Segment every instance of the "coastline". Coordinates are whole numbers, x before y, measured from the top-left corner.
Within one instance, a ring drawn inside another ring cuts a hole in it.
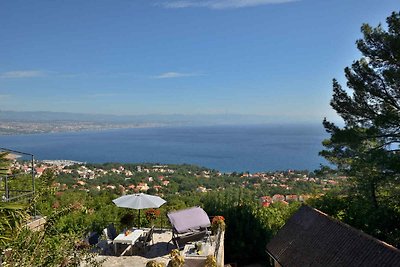
[[[0,136],[0,142],[3,147],[19,151],[25,151],[35,155],[36,159],[42,160],[47,159],[70,159],[78,161],[95,163],[116,162],[126,163],[133,162],[148,162],[172,164],[193,164],[225,172],[242,171],[255,171],[293,169],[306,169],[313,170],[326,163],[317,153],[322,150],[321,141],[326,138],[326,133],[317,127],[283,127],[262,125],[254,126],[177,126],[167,125],[163,127],[144,127],[132,129],[108,129],[87,131],[32,134],[6,135]]]
[[[60,133],[64,133],[85,132],[89,131],[98,132],[102,131],[111,130],[141,128],[149,128],[164,127],[169,126],[168,124],[158,123],[107,123],[85,122],[66,122],[62,121],[60,122],[2,122],[2,125],[0,127],[0,136],[27,135],[41,134]]]

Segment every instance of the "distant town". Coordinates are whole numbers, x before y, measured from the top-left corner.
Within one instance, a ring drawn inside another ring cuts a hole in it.
[[[155,123],[111,123],[89,122],[76,122],[64,121],[42,122],[12,122],[2,121],[0,125],[0,135],[32,134],[48,133],[67,132],[90,131],[95,131],[111,129],[135,128],[148,127],[153,127],[160,126],[163,124]]]
[[[99,130],[129,128],[190,125],[243,124],[257,124],[270,122],[268,117],[256,115],[245,115],[229,114],[215,115],[203,114],[195,115],[173,114],[167,115],[159,114],[137,115],[117,115],[95,114],[37,111],[8,111],[0,110],[0,135],[31,134],[61,132],[71,132],[91,130]]]

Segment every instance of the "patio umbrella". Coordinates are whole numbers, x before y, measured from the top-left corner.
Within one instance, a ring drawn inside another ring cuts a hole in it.
[[[139,229],[140,227],[140,210],[142,209],[153,208],[158,208],[166,202],[165,200],[157,196],[150,195],[142,193],[137,194],[125,195],[113,200],[114,204],[115,204],[119,207],[129,208],[133,209],[137,209],[139,212],[138,216],[139,222]]]

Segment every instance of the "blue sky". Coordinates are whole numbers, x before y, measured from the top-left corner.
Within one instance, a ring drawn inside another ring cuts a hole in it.
[[[0,8],[0,110],[49,111],[118,114],[248,114],[264,115],[276,121],[312,121],[319,122],[326,116],[331,119],[337,119],[329,105],[331,94],[331,82],[334,77],[344,82],[343,69],[360,56],[354,44],[357,39],[361,37],[360,26],[365,22],[375,26],[380,22],[384,23],[391,12],[400,10],[398,1],[373,0],[297,0],[183,0],[179,1],[137,0],[99,0],[37,1],[1,0]]]

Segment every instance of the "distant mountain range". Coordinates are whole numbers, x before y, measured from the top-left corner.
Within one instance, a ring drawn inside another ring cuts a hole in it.
[[[33,112],[22,111],[0,111],[0,121],[9,122],[82,122],[107,123],[115,123],[120,124],[124,123],[145,124],[178,125],[203,125],[226,124],[256,124],[269,123],[273,121],[272,117],[257,115],[224,114],[210,115],[184,115],[180,114],[162,115],[155,114],[143,115],[119,115],[97,114],[72,113],[62,112],[32,111]]]

